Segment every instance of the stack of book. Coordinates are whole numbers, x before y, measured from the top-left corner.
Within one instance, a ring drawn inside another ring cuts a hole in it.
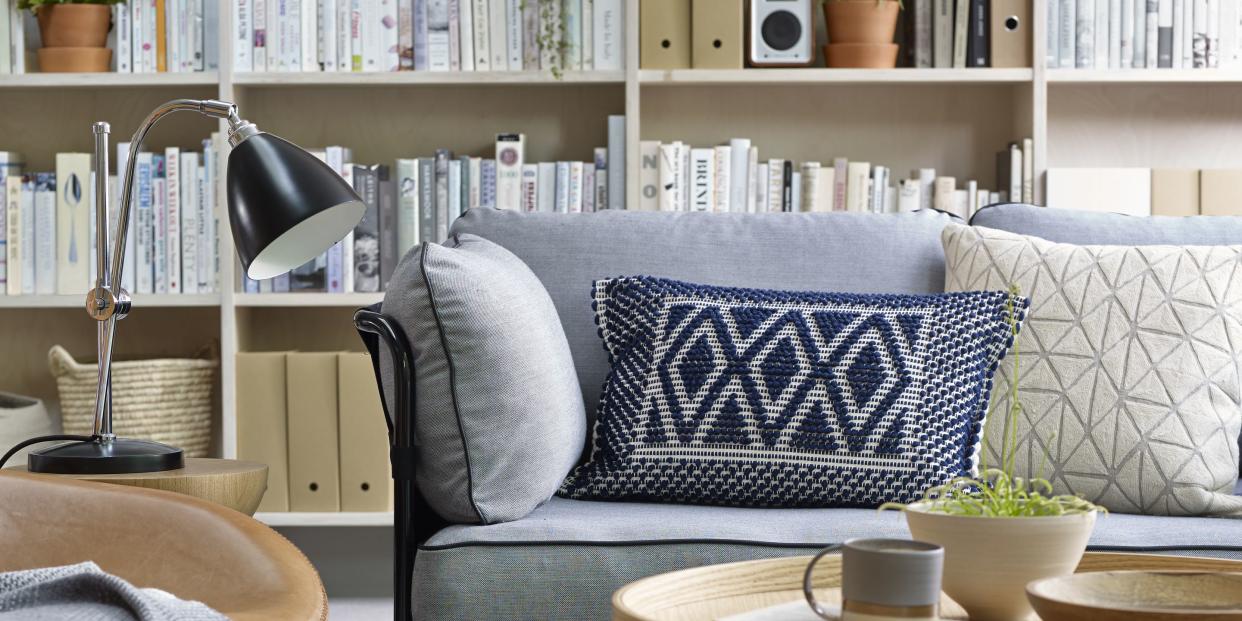
[[[433,156],[397,159],[395,164],[361,165],[353,163],[352,151],[338,145],[311,151],[344,177],[367,205],[366,215],[353,232],[323,255],[285,275],[262,281],[245,279],[243,287],[245,293],[317,292],[338,293],[383,291],[398,262],[412,248],[423,241],[437,243],[446,239],[452,222],[466,210],[478,207],[570,213],[624,208],[624,152],[625,116],[609,116],[608,146],[594,149],[593,161],[526,162],[524,134],[501,134],[496,137],[494,158],[459,156],[447,149],[437,149]]]
[[[726,212],[742,213],[842,211],[864,213],[893,213],[935,208],[967,219],[980,207],[1010,199],[1033,202],[1033,141],[1028,139],[1012,143],[997,155],[997,191],[987,191],[975,180],[967,180],[960,187],[955,177],[937,176],[934,167],[914,170],[907,179],[896,180],[890,167],[838,157],[824,163],[817,161],[796,162],[788,159],[760,159],[758,150],[748,139],[737,138],[716,147],[694,148],[680,142],[664,143],[649,141],[641,142],[640,196],[637,207],[642,210]]]
[[[218,218],[215,207],[222,140],[218,134],[204,141],[201,154],[170,147],[162,154],[138,153],[122,282],[123,288],[132,293],[189,294],[217,292],[219,267]],[[56,171],[22,174],[21,157],[0,151],[0,178],[6,193],[0,204],[0,249],[0,293],[11,295],[79,295],[92,288],[97,272],[95,219],[95,185],[90,153],[61,153],[56,156]],[[111,227],[115,227],[119,211],[118,176],[108,175]],[[117,171],[124,171],[129,154],[129,143],[119,143]]]
[[[905,0],[904,25],[902,32],[905,62],[910,67],[925,68],[1030,67],[1031,24],[1026,18],[1006,19],[1012,16],[1031,15],[1032,0],[924,0]]]
[[[1110,69],[1137,68],[1216,68],[1236,65],[1242,57],[1242,14],[1235,0],[1047,0],[1047,67]]]
[[[621,70],[624,57],[624,4],[622,0],[232,0],[234,71],[343,72],[416,71],[456,71]]]

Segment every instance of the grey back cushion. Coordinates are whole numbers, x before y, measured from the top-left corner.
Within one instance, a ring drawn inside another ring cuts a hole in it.
[[[1173,217],[1167,216],[1138,217],[1121,214],[1040,207],[1026,204],[1013,203],[987,207],[977,212],[971,221],[973,225],[1039,237],[1052,242],[1086,245],[1167,245],[1190,246],[1213,245],[1242,245],[1242,217],[1220,216]],[[1238,444],[1242,448],[1242,436]]]
[[[599,278],[630,275],[658,276],[711,285],[829,292],[894,293],[924,293],[944,291],[944,257],[939,233],[952,218],[937,211],[887,215],[836,213],[731,214],[613,211],[584,214],[527,213],[492,209],[473,209],[458,219],[451,229],[454,234],[472,234],[494,241],[522,259],[542,282],[556,306],[572,353],[589,419],[593,421],[598,400],[610,364],[595,326],[592,305],[592,283]]]
[[[582,453],[587,421],[569,347],[552,301],[534,274],[514,254],[482,238],[461,234],[442,245],[425,244],[406,255],[392,277],[381,310],[396,319],[405,332],[415,356],[415,400],[416,480],[429,506],[452,523],[497,523],[523,518],[552,495]],[[386,377],[393,377],[385,357]]]

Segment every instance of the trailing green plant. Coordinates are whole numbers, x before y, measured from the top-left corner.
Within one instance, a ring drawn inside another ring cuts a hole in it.
[[[43,6],[59,4],[94,4],[105,5],[122,4],[127,0],[17,0],[17,5],[18,9],[28,9],[34,11]]]
[[[536,39],[540,52],[541,62],[545,59],[549,61],[550,66],[546,67],[556,80],[563,79],[564,61],[569,44],[565,39],[562,4],[563,0],[522,0],[519,6],[523,12],[529,7],[528,2],[536,2],[536,9],[540,25]]]
[[[981,450],[981,474],[977,477],[956,477],[944,484],[929,488],[917,504],[925,506],[927,511],[952,515],[986,517],[1034,517],[1082,514],[1107,511],[1103,508],[1077,495],[1055,494],[1051,483],[1041,476],[1028,479],[1014,475],[1017,452],[1017,428],[1022,409],[1018,393],[1020,362],[1020,349],[1017,338],[1020,325],[1016,305],[1020,289],[1015,285],[1010,285],[1006,311],[1013,346],[1010,353],[1013,367],[1009,390],[1009,406],[1003,420],[1007,423],[1000,452],[1000,467],[988,468],[987,449]],[[884,503],[879,510],[906,510],[911,506],[903,503]],[[989,416],[985,424],[983,438],[990,437],[986,429],[996,423],[997,416]]]

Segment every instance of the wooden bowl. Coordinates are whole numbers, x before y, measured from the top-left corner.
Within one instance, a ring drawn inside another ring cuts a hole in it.
[[[1242,573],[1178,571],[1115,571],[1077,574],[1034,581],[1027,586],[1028,599],[1041,618],[1065,621],[1184,621],[1191,619],[1210,621],[1242,621]]]

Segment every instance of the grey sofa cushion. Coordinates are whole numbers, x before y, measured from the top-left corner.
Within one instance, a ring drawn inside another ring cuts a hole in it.
[[[727,214],[609,211],[587,214],[523,213],[509,210],[473,209],[454,222],[452,233],[474,234],[496,242],[521,258],[543,283],[556,306],[570,344],[588,412],[592,420],[609,365],[594,324],[590,298],[594,279],[625,275],[650,275],[713,285],[795,290],[871,293],[926,293],[942,291],[944,272],[939,232],[951,219],[948,215],[933,212],[893,215],[826,213]]]
[[[1031,235],[1055,242],[1088,245],[1242,245],[1242,217],[1226,216],[1171,217],[1165,216],[1138,217],[1121,214],[1040,207],[1026,204],[1013,203],[986,207],[975,214],[970,224],[1026,235]],[[1242,435],[1238,445],[1242,449]]]
[[[417,483],[429,505],[444,518],[455,523],[493,523],[521,518],[550,497],[583,451],[586,419],[570,352],[553,304],[534,274],[514,255],[498,245],[471,235],[457,235],[443,246],[426,244],[407,255],[396,269],[381,310],[396,319],[403,328],[415,353]]]
[[[433,536],[417,553],[414,589],[415,610],[424,617],[448,621],[472,619],[485,609],[489,619],[608,620],[611,592],[628,582],[657,573],[707,564],[812,553],[815,549],[853,537],[910,537],[901,514],[864,509],[751,509],[674,505],[578,501],[554,498],[522,520],[490,526],[452,526]],[[1242,521],[1214,518],[1154,517],[1113,514],[1100,517],[1091,540],[1091,549],[1209,556],[1242,559]]]

